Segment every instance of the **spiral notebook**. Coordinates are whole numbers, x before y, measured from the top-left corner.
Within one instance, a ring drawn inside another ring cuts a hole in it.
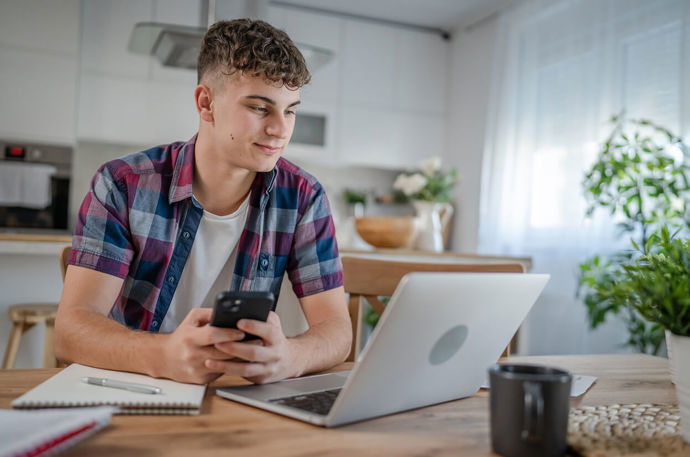
[[[80,408],[28,411],[0,410],[0,456],[40,456],[54,455],[82,441],[108,425],[115,408],[111,407],[96,407],[94,408]]]
[[[205,385],[187,384],[164,379],[158,379],[143,375],[95,368],[74,363],[12,402],[12,408],[23,409],[54,408],[91,406],[117,406],[116,414],[173,414],[192,415],[199,414],[206,387]],[[160,388],[162,392],[158,394],[150,394],[88,384],[81,381],[86,377],[104,378],[131,383],[144,384]]]

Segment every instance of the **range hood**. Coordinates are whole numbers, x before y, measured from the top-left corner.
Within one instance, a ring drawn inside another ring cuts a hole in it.
[[[135,23],[128,45],[128,51],[135,53],[156,56],[163,66],[191,69],[195,70],[197,66],[197,59],[200,49],[202,39],[207,29],[202,27],[198,27],[149,22]],[[304,43],[295,42],[305,59],[309,70],[313,73],[332,59],[333,55],[332,51]]]

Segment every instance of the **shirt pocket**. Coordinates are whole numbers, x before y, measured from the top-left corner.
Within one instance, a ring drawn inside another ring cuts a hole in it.
[[[262,277],[276,277],[284,275],[287,260],[287,256],[279,256],[268,253],[260,253],[257,263],[257,276]]]
[[[261,277],[265,277],[274,276],[275,264],[275,256],[267,253],[260,253],[257,264],[257,275]]]

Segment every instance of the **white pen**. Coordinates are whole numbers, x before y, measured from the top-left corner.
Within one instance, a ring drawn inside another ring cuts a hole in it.
[[[99,386],[121,389],[133,392],[151,394],[162,394],[162,389],[158,387],[149,385],[125,382],[106,378],[86,377],[82,377],[81,381],[88,384]]]

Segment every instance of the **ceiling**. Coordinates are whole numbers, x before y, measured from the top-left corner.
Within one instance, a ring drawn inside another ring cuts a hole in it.
[[[275,4],[290,5],[347,14],[403,23],[452,31],[458,28],[466,27],[478,22],[494,13],[506,7],[513,0],[347,0],[282,0],[271,2]]]

